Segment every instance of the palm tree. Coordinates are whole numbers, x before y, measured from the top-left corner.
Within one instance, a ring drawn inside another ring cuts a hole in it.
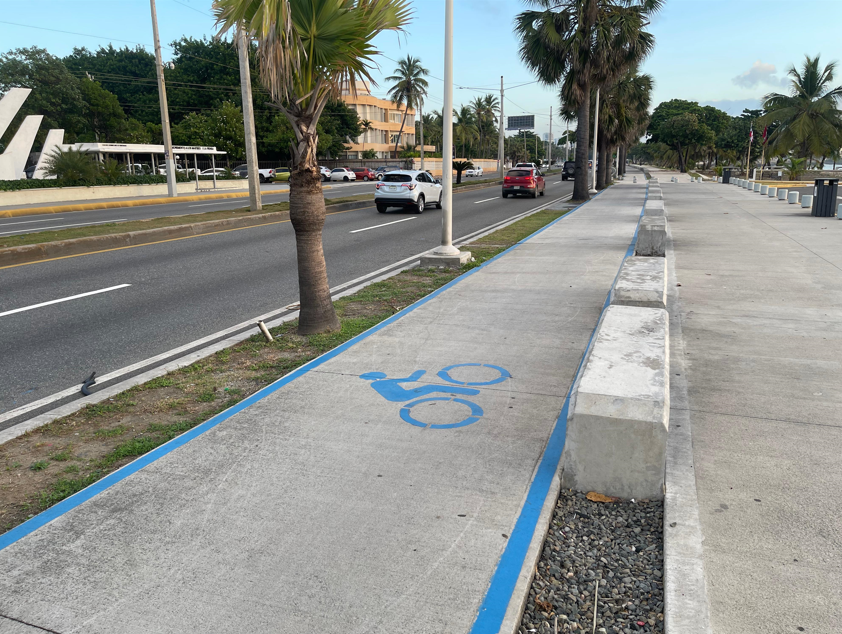
[[[420,60],[408,55],[405,59],[399,61],[394,75],[387,77],[386,81],[396,82],[389,91],[389,98],[397,105],[398,109],[403,105],[405,109],[400,130],[395,143],[395,150],[396,156],[409,109],[422,105],[424,97],[427,95],[428,83],[424,77],[428,75],[429,71],[420,65]]]
[[[401,31],[408,23],[412,9],[408,0],[214,0],[213,8],[220,34],[242,27],[250,37],[256,39],[260,78],[271,99],[269,103],[282,112],[291,124],[296,138],[293,148],[293,169],[290,179],[290,219],[296,235],[300,306],[298,332],[303,335],[340,329],[340,324],[332,304],[322,243],[322,231],[325,220],[325,207],[317,161],[318,121],[329,99],[340,95],[343,86],[355,93],[357,82],[363,80],[375,84],[370,72],[378,52],[371,42],[380,32]]]
[[[516,17],[515,29],[521,40],[520,53],[522,60],[535,72],[542,83],[549,86],[559,86],[564,111],[576,110],[577,125],[576,165],[573,200],[588,200],[587,166],[590,125],[591,89],[611,83],[627,69],[647,56],[654,47],[654,37],[643,29],[648,25],[648,17],[662,6],[664,0],[524,0],[537,9],[523,12]]]
[[[640,75],[635,67],[629,70],[606,91],[600,107],[600,167],[597,177],[597,189],[601,188],[608,184],[610,173],[608,166],[610,154],[613,148],[618,148],[617,162],[618,176],[621,172],[621,165],[624,160],[623,153],[620,149],[637,140],[642,134],[649,120],[648,110],[651,103],[653,80],[650,75]]]
[[[459,113],[454,109],[454,114],[455,120],[453,126],[453,135],[455,140],[461,142],[462,154],[462,158],[466,158],[465,153],[465,143],[469,144],[474,140],[479,138],[479,132],[473,118],[473,114],[468,106],[461,106]]]
[[[362,131],[363,143],[362,142],[363,148],[363,154],[365,151],[365,135],[369,130],[373,129],[373,123],[369,120],[365,119],[360,121],[360,127]]]
[[[800,71],[793,66],[787,72],[791,79],[790,94],[770,93],[764,97],[763,109],[767,111],[758,121],[763,125],[775,122],[780,123],[770,136],[768,142],[772,151],[783,153],[796,149],[799,156],[805,158],[815,155],[826,155],[831,149],[842,147],[842,113],[837,106],[842,94],[842,86],[831,88],[836,66],[835,62],[828,63],[822,70],[819,66],[820,59],[818,55],[813,58],[806,56]]]

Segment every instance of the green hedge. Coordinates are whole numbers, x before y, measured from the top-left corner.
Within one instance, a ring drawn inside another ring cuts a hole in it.
[[[0,180],[0,191],[17,191],[33,189],[64,187],[123,185],[162,184],[167,182],[166,176],[160,175],[125,175],[115,178],[98,178],[95,183],[85,182],[75,182],[61,181],[54,179]],[[177,182],[192,182],[196,177],[190,178],[185,174],[177,173]],[[212,176],[200,176],[200,180],[212,180]],[[225,176],[217,176],[217,180],[225,180]]]

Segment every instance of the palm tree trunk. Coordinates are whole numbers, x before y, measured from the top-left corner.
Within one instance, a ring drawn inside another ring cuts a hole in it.
[[[583,97],[577,115],[576,151],[575,158],[574,187],[572,197],[572,201],[585,201],[589,199],[588,189],[588,156],[590,115],[590,82],[583,87]]]
[[[599,132],[597,146],[598,161],[597,178],[597,189],[600,190],[604,189],[607,185],[609,170],[608,161],[609,163],[609,153],[604,132],[601,129]]]
[[[339,330],[340,323],[332,303],[322,243],[322,234],[326,213],[320,175],[316,162],[317,135],[305,133],[298,147],[305,146],[297,165],[292,173],[289,181],[290,193],[290,219],[295,233],[299,283],[299,295],[300,307],[298,333],[304,335]]]
[[[395,149],[395,158],[398,158],[398,146],[400,142],[401,138],[408,112],[408,103],[407,103],[402,121],[400,130],[396,140]]]
[[[680,144],[681,143],[677,143],[677,149],[679,168],[679,172],[683,173],[687,172],[684,165],[682,152]]]

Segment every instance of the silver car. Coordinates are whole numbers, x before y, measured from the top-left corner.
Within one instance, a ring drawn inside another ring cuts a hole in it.
[[[356,174],[348,168],[341,167],[343,168],[337,168],[332,170],[330,176],[331,181],[356,181]]]
[[[422,213],[427,205],[434,205],[437,209],[441,209],[443,192],[440,180],[433,178],[429,173],[415,170],[400,170],[385,173],[382,180],[375,184],[375,203],[379,213],[385,213],[389,207],[400,207],[410,209],[416,213]]]

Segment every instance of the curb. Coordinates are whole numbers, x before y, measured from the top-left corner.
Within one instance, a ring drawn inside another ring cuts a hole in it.
[[[136,246],[211,234],[223,231],[246,228],[288,221],[289,212],[271,212],[248,217],[217,220],[115,234],[82,238],[0,249],[0,269],[25,264]],[[335,211],[346,211],[373,206],[373,200],[329,205],[328,209]]]

